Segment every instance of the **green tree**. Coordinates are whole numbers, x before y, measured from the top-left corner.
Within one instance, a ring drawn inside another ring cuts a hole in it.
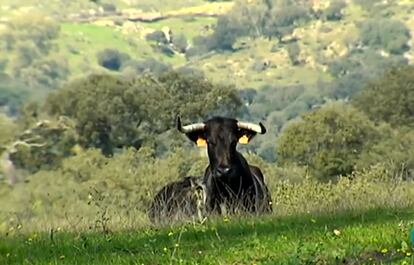
[[[5,150],[7,145],[11,142],[17,133],[17,126],[13,120],[9,117],[4,114],[0,113],[0,154]]]
[[[355,165],[358,161],[362,152],[372,144],[379,137],[376,129],[374,125],[365,114],[353,107],[342,103],[334,103],[309,113],[303,115],[301,119],[287,126],[283,131],[277,143],[278,159],[282,164],[291,163],[308,166],[311,173],[321,180],[331,180],[339,175],[345,175],[351,173]]]
[[[387,173],[385,177],[390,178],[401,178],[406,180],[410,179],[414,179],[414,130],[409,130],[393,129],[387,124],[383,124],[380,126],[381,132],[381,140],[371,147],[364,150],[361,155],[360,159],[357,163],[357,168],[366,168],[372,165],[383,164],[387,169]]]
[[[146,40],[151,41],[153,41],[160,44],[168,44],[168,40],[165,34],[162,30],[156,30],[156,31],[149,33],[145,36]]]
[[[65,80],[68,74],[67,63],[61,58],[52,57],[51,53],[57,51],[57,46],[54,42],[59,35],[60,28],[58,23],[52,19],[36,13],[29,13],[31,14],[17,15],[12,17],[6,24],[5,30],[0,36],[0,52],[3,56],[3,60],[7,61],[6,70],[13,77],[32,87],[57,87],[60,81]]]
[[[208,37],[206,44],[209,50],[218,50],[224,51],[228,50],[233,51],[233,45],[239,37],[245,35],[245,28],[237,23],[233,21],[227,16],[221,16],[218,20],[213,34]]]
[[[292,65],[296,65],[300,63],[298,57],[299,59],[300,51],[300,47],[297,42],[295,42],[287,45],[287,50],[289,58],[292,64]]]
[[[271,37],[275,37],[281,42],[283,37],[291,33],[298,23],[309,20],[309,6],[299,3],[295,1],[284,1],[284,3],[272,5],[271,9],[269,11],[268,18],[265,23],[263,32],[265,36]]]
[[[49,53],[53,45],[51,41],[57,37],[59,33],[59,25],[51,19],[39,14],[31,13],[32,14],[17,15],[13,17],[8,21],[6,30],[2,36],[2,40],[5,41],[2,48],[10,51],[14,50],[16,46],[19,42],[30,41],[35,49],[41,54],[45,55]]]
[[[342,9],[346,7],[347,3],[343,0],[332,0],[330,3],[329,7],[325,10],[323,12],[323,16],[324,16],[326,20],[338,20],[342,19],[343,15],[342,13]]]
[[[363,44],[371,48],[376,49],[383,49],[390,53],[397,54],[401,54],[405,52],[408,48],[407,44],[410,39],[410,31],[404,23],[398,20],[390,19],[370,19],[361,23],[360,32],[360,39]]]
[[[355,93],[360,91],[369,80],[377,79],[387,71],[393,67],[399,66],[407,64],[407,60],[403,57],[399,55],[391,55],[388,57],[384,57],[372,50],[367,50],[363,52],[358,51],[352,52],[347,56],[334,61],[329,64],[329,72],[336,78],[329,86],[327,96],[331,98],[345,98],[351,96]]]
[[[56,168],[60,163],[63,158],[72,154],[72,148],[76,145],[77,137],[74,127],[74,122],[66,117],[61,116],[57,119],[44,119],[38,121],[16,137],[17,140],[10,143],[7,150],[13,163],[17,168],[24,169],[32,173],[42,169],[49,169]]]
[[[266,22],[270,8],[269,4],[267,0],[254,1],[254,2],[247,0],[238,0],[231,10],[228,15],[232,21],[234,21],[245,28],[247,34],[255,38],[263,36],[263,32]]]
[[[383,77],[368,83],[363,90],[352,99],[354,105],[365,112],[371,119],[378,122],[383,121],[387,122],[395,126],[408,126],[412,128],[414,127],[414,75],[413,77],[414,66],[403,66],[398,68],[394,68],[386,73]]]
[[[126,61],[130,60],[130,56],[128,54],[121,52],[116,49],[111,49],[107,48],[97,53],[98,64],[105,68],[109,69],[110,70],[118,71]]]
[[[35,61],[28,67],[21,69],[19,75],[21,80],[27,85],[32,88],[40,88],[35,93],[41,94],[40,93],[42,87],[45,91],[45,88],[58,88],[62,81],[67,79],[69,75],[69,70],[67,62],[65,59],[60,59],[49,56]]]
[[[178,35],[173,37],[172,44],[173,42],[174,47],[177,51],[181,53],[185,53],[187,49],[188,45],[187,39],[186,38],[184,34],[180,34]]]
[[[24,84],[4,73],[0,73],[0,108],[6,113],[12,115],[17,115],[17,113],[23,103],[29,95],[29,91]]]
[[[282,111],[298,98],[304,92],[305,88],[299,85],[297,86],[287,86],[283,87],[265,86],[260,89],[251,104],[249,108],[251,113],[254,118],[259,118],[268,116],[271,112],[276,111]]]
[[[49,96],[46,105],[47,112],[52,115],[65,115],[75,120],[81,146],[86,147],[96,147],[101,149],[105,155],[112,154],[115,148],[130,146],[138,148],[146,144],[157,144],[155,136],[175,127],[175,119],[177,114],[181,114],[185,120],[196,120],[207,116],[215,111],[233,113],[238,109],[240,102],[233,87],[215,85],[205,80],[179,74],[174,72],[162,75],[158,78],[151,75],[147,75],[136,78],[128,78],[112,75],[92,75],[80,80],[71,83]]]

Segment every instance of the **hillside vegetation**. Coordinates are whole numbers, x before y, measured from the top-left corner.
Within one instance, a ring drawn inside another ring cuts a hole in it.
[[[2,0],[0,6],[0,264],[285,264],[409,264],[414,262],[409,234],[413,227],[414,185],[414,78],[413,54],[414,6],[413,1],[271,0],[205,1],[201,0],[99,0],[53,1],[47,4],[37,0]],[[211,216],[204,220],[179,218],[160,224],[149,223],[147,211],[155,193],[167,183],[188,176],[202,176],[209,161],[203,148],[198,150],[176,129],[177,114],[185,124],[201,121],[217,114],[256,123],[263,122],[268,132],[255,138],[250,144],[237,147],[250,163],[261,168],[273,200],[274,214],[261,217],[238,215]]]
[[[245,98],[252,118],[266,119],[273,126],[275,122],[283,124],[315,106],[331,100],[345,99],[361,89],[365,81],[376,77],[391,66],[412,63],[413,53],[411,47],[414,26],[413,5],[410,1],[367,2],[361,1],[324,0],[312,1],[297,0],[269,2],[271,7],[261,0],[247,1],[186,1],[101,1],[73,1],[69,4],[63,1],[56,1],[46,7],[42,1],[3,1],[0,9],[3,13],[0,29],[3,51],[0,60],[0,67],[3,71],[0,102],[7,112],[14,114],[23,103],[33,99],[44,99],[50,90],[60,87],[66,82],[90,73],[117,73],[125,75],[136,75],[148,71],[156,74],[171,69],[192,73],[196,71],[214,82],[233,84]],[[269,111],[264,111],[267,95],[285,90],[281,106]],[[254,149],[265,156],[264,145],[257,143]],[[264,137],[266,142],[274,141],[277,135],[277,129],[274,134]]]

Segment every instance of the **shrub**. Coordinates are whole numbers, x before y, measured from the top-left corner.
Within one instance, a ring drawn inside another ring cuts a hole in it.
[[[153,46],[154,50],[160,52],[165,55],[170,57],[174,55],[175,53],[174,49],[168,44],[159,44],[155,46]]]
[[[2,113],[0,113],[0,132],[1,130],[0,137],[0,154],[2,153],[8,144],[10,144],[11,140],[13,139],[17,132],[17,124],[9,117]]]
[[[201,39],[206,40],[206,38],[202,37],[198,38],[196,38],[193,40],[194,44],[194,46],[188,48],[185,53],[186,59],[190,61],[191,57],[201,56],[209,52],[208,47],[202,43]],[[196,44],[196,43],[200,43],[201,44]]]
[[[146,35],[146,40],[150,41],[154,41],[161,44],[168,44],[168,41],[163,31],[159,30],[157,30],[155,31],[150,33]]]
[[[177,51],[181,53],[185,53],[187,49],[188,45],[187,39],[186,39],[185,35],[181,34],[178,35],[173,37],[173,41],[172,41],[174,46]]]
[[[222,16],[218,18],[216,27],[212,35],[206,38],[206,46],[209,51],[213,50],[222,51],[233,51],[233,44],[236,42],[237,38],[245,34],[245,31],[243,27],[230,19],[230,18],[226,16]]]
[[[340,103],[330,104],[322,108],[306,114],[299,120],[291,124],[284,129],[277,143],[278,159],[281,163],[286,164],[296,163],[299,165],[309,166],[311,174],[322,180],[331,180],[340,175],[345,175],[351,173],[355,165],[358,161],[362,152],[377,140],[379,136],[374,124],[361,112],[351,106]]]
[[[148,58],[148,59],[138,61],[134,60],[130,60],[123,65],[122,71],[126,72],[131,70],[132,74],[130,75],[140,74],[148,72],[153,73],[156,75],[159,75],[168,72],[172,70],[172,68],[170,65],[152,58]]]
[[[346,7],[346,2],[342,0],[332,0],[328,8],[325,11],[324,9],[323,15],[327,20],[331,20],[335,21],[337,20],[341,20],[343,16],[342,11],[342,9]]]
[[[354,105],[365,112],[371,119],[378,122],[383,121],[387,122],[395,126],[408,126],[414,128],[414,75],[413,77],[414,66],[403,66],[398,68],[394,68],[386,73],[383,77],[368,83],[363,90],[352,99]]]
[[[287,50],[289,58],[292,64],[293,65],[297,65],[300,63],[298,59],[300,54],[300,46],[295,42],[287,45]]]
[[[390,53],[397,54],[401,54],[405,52],[408,48],[407,44],[410,38],[410,31],[403,22],[397,20],[389,19],[370,19],[362,23],[360,31],[360,38],[362,43],[367,46],[371,48],[378,49],[383,49]]]
[[[116,49],[106,49],[97,53],[98,64],[110,70],[119,71],[122,66],[124,63],[130,59],[130,57],[128,54],[124,53],[121,52]]]
[[[0,109],[2,107],[7,114],[16,115],[22,105],[27,98],[30,94],[30,90],[23,84],[19,81],[12,78],[5,74],[0,73]]]
[[[382,125],[382,139],[377,143],[362,153],[360,159],[357,164],[357,168],[367,168],[373,165],[382,164],[387,169],[383,175],[383,179],[388,179],[397,178],[407,180],[414,180],[414,149],[412,148],[414,145],[414,130],[397,130],[389,128],[389,125]]]

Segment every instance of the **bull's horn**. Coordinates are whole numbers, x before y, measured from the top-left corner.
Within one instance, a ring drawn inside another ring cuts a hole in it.
[[[244,129],[250,130],[260,134],[262,134],[266,133],[266,129],[262,123],[260,121],[259,125],[251,123],[243,122],[238,122],[237,124],[239,128]]]
[[[197,123],[184,126],[182,126],[181,122],[180,117],[177,117],[177,128],[180,132],[185,133],[189,133],[198,130],[203,130],[205,128],[205,124],[203,123]]]

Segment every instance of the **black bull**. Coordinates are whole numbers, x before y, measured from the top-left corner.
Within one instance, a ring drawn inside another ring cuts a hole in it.
[[[234,119],[219,117],[214,117],[204,122],[183,126],[179,117],[177,123],[178,130],[186,135],[186,136],[198,145],[206,144],[209,158],[209,164],[205,171],[204,177],[198,181],[199,186],[202,187],[203,195],[204,210],[208,213],[222,213],[222,206],[224,205],[228,211],[233,212],[237,210],[255,213],[264,213],[272,211],[272,202],[270,194],[264,180],[263,174],[259,168],[248,164],[246,160],[236,149],[237,143],[247,143],[257,134],[264,134],[266,130],[262,123],[258,125],[250,123],[240,122]],[[156,205],[160,204],[159,194],[168,187],[174,186],[176,189],[187,190],[190,188],[185,185],[185,181],[181,180],[170,184],[164,187],[158,194],[150,210]],[[180,194],[179,190],[174,192],[170,192],[171,196],[166,196],[161,199],[173,200],[174,194]]]
[[[159,222],[184,219],[185,218],[197,216],[200,221],[203,219],[205,208],[204,206],[205,202],[205,193],[206,195],[205,186],[202,182],[203,178],[201,177],[189,176],[170,183],[164,186],[155,196],[148,213],[150,220]]]

